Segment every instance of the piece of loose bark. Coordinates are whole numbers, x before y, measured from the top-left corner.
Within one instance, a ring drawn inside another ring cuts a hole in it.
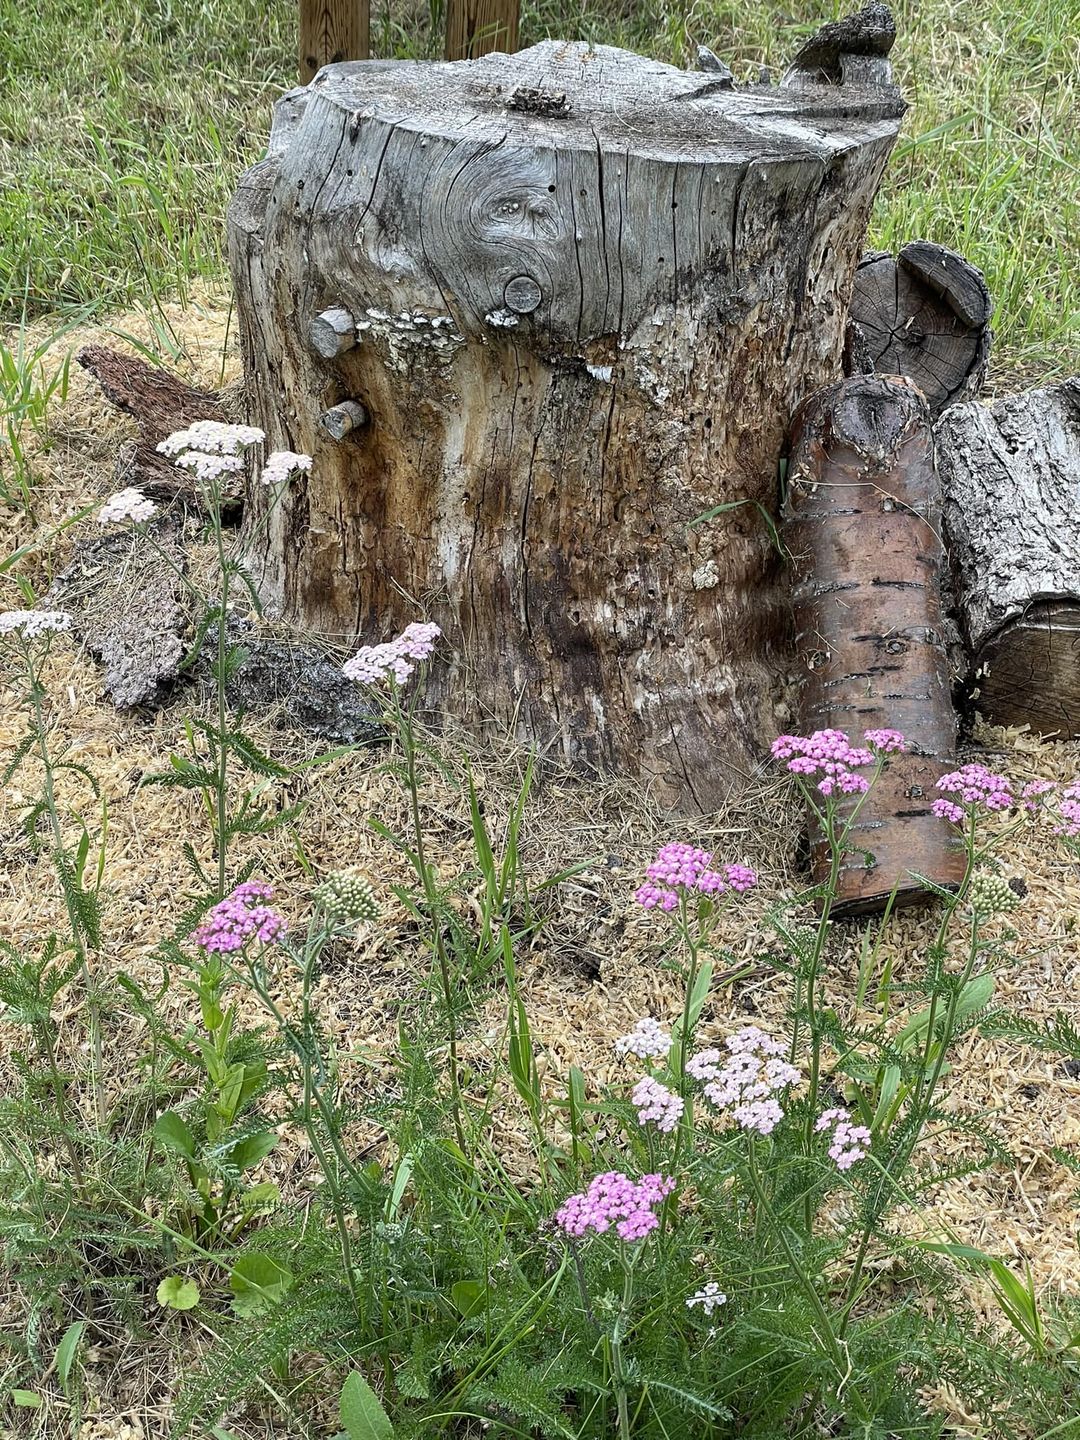
[[[202,498],[190,474],[177,468],[170,459],[156,451],[158,442],[198,420],[228,421],[217,393],[192,387],[168,370],[148,365],[136,357],[98,345],[87,345],[77,352],[76,361],[97,379],[110,403],[137,421],[139,437],[120,446],[115,477],[121,486],[135,486],[156,498],[168,500],[178,496],[201,508]],[[235,496],[227,497],[236,502],[242,490],[238,484]]]
[[[945,525],[952,563],[957,609],[971,662],[968,689],[980,711],[994,724],[1029,725],[1040,736],[1080,736],[1080,378],[1058,385],[1004,398],[989,406],[973,403],[952,407],[936,425],[938,460],[945,492]]]
[[[950,405],[976,397],[985,381],[990,351],[992,302],[981,272],[954,251],[928,241],[916,241],[904,246],[897,257],[878,252],[865,255],[857,270],[849,312],[849,329],[845,368],[849,374],[870,371],[885,375],[902,375],[912,380],[922,391],[935,417]]]
[[[78,630],[91,654],[105,667],[104,689],[118,709],[154,706],[164,701],[177,677],[189,628],[187,598],[181,575],[187,567],[180,522],[166,516],[153,524],[154,544],[138,530],[114,531],[78,545],[65,570],[54,579],[49,598],[73,615]]]
[[[943,561],[939,495],[928,406],[913,384],[901,380],[858,375],[817,392],[800,408],[792,431],[783,537],[792,557],[797,645],[805,674],[801,711],[805,731],[835,727],[859,744],[866,728],[895,728],[905,734],[910,753],[894,756],[864,803],[849,840],[855,850],[846,857],[839,883],[836,913],[865,913],[882,909],[895,891],[897,906],[926,898],[919,875],[947,888],[960,882],[964,861],[947,824],[930,813],[936,778],[954,762],[955,726],[941,616],[940,579]],[[828,855],[822,835],[812,835],[812,869],[817,882],[828,875]]]

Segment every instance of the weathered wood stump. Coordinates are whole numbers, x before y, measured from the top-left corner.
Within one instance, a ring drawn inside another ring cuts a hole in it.
[[[1080,379],[999,400],[992,405],[968,404],[952,407],[936,425],[939,464],[945,488],[945,528],[952,559],[958,614],[971,661],[970,690],[978,707],[993,724],[1030,725],[1034,733],[1065,738],[1080,736]]]
[[[954,763],[955,725],[942,620],[941,492],[935,471],[933,437],[927,403],[911,381],[859,375],[824,389],[801,408],[793,428],[783,535],[791,552],[797,643],[804,670],[802,709],[804,730],[839,728],[859,744],[866,729],[894,728],[905,734],[908,753],[893,756],[856,816],[837,890],[836,914],[857,914],[924,899],[920,875],[943,887],[956,886],[964,874],[964,856],[947,823],[931,814],[935,781]],[[827,879],[830,861],[823,835],[812,835],[811,858],[816,881]]]
[[[268,158],[245,175],[229,214],[232,270],[253,416],[274,446],[313,453],[315,462],[268,527],[257,559],[263,596],[289,618],[319,632],[378,641],[421,614],[441,624],[448,642],[425,699],[483,729],[510,730],[577,760],[655,779],[659,795],[710,808],[775,733],[774,689],[787,639],[778,565],[752,503],[691,530],[688,522],[730,499],[775,506],[777,465],[787,424],[799,400],[839,373],[848,296],[871,205],[904,108],[889,84],[817,85],[800,70],[789,88],[734,89],[729,77],[685,72],[610,48],[548,42],[524,52],[458,64],[373,63],[332,66],[280,104]],[[248,498],[254,534],[266,496],[254,485]],[[884,82],[881,36],[875,32],[874,76]]]

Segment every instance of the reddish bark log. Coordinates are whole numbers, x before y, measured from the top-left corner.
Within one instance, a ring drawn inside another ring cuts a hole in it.
[[[192,387],[171,372],[100,345],[86,345],[76,355],[77,362],[95,377],[111,404],[137,421],[139,438],[122,446],[117,461],[117,482],[124,486],[137,486],[158,499],[168,500],[179,496],[192,505],[201,506],[198,488],[187,473],[177,469],[171,460],[158,453],[156,447],[160,440],[200,419],[227,421],[218,394]]]
[[[911,752],[894,758],[867,799],[854,826],[838,890],[838,913],[864,913],[884,908],[895,890],[897,906],[920,901],[927,893],[918,876],[951,888],[963,877],[963,858],[947,824],[931,814],[935,780],[953,761],[955,730],[941,612],[941,505],[928,407],[916,387],[903,379],[857,376],[820,390],[799,410],[793,427],[785,508],[785,540],[793,559],[796,639],[805,672],[802,711],[805,729],[837,728],[858,739],[866,728],[893,727],[905,733]],[[812,840],[812,864],[816,881],[828,875],[828,858],[822,836]]]

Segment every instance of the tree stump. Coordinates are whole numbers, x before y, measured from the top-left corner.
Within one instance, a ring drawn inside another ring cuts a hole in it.
[[[893,755],[854,819],[836,894],[836,914],[859,914],[925,899],[924,876],[940,887],[955,887],[963,878],[965,859],[948,824],[931,813],[935,781],[955,763],[955,723],[942,619],[941,491],[935,471],[933,437],[927,403],[913,382],[859,375],[831,386],[805,402],[793,428],[783,535],[792,557],[797,644],[804,671],[802,710],[804,730],[838,728],[860,745],[865,729],[899,729],[906,737],[908,753]],[[812,835],[811,857],[815,881],[828,878],[829,860],[825,837]]]
[[[979,709],[994,724],[1029,725],[1036,734],[1066,738],[1080,736],[1080,379],[1002,399],[988,407],[976,403],[954,406],[937,423],[938,462],[945,489],[945,526],[952,559],[958,615],[971,662],[969,689]]]
[[[482,730],[511,731],[578,761],[653,780],[661,798],[712,808],[776,731],[773,701],[789,642],[777,562],[753,502],[775,510],[777,465],[788,421],[800,399],[839,373],[848,298],[870,208],[905,107],[889,85],[732,88],[729,77],[685,72],[608,47],[547,42],[524,52],[451,65],[380,62],[331,66],[281,103],[268,158],[245,175],[229,212],[230,248],[252,418],[278,447],[313,453],[314,461],[265,531],[257,561],[261,593],[288,618],[321,633],[379,641],[420,616],[439,622],[448,640],[424,698]],[[690,529],[701,513],[731,500],[749,503]],[[254,535],[266,497],[253,485],[248,499]]]

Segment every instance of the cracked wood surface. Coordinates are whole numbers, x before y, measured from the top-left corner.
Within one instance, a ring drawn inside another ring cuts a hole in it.
[[[379,640],[423,613],[447,632],[446,660],[431,673],[426,701],[481,728],[511,729],[567,756],[651,779],[661,797],[707,808],[720,802],[776,729],[773,703],[788,644],[778,564],[751,505],[689,528],[710,507],[742,498],[775,508],[776,469],[787,423],[798,401],[839,372],[846,309],[867,219],[904,107],[891,88],[818,86],[741,89],[606,47],[548,42],[523,52],[454,65],[383,62],[328,67],[307,90],[282,99],[267,159],[245,175],[229,212],[230,250],[252,417],[278,446],[312,453],[316,461],[269,524],[258,559],[263,596],[293,621],[348,639]],[[354,315],[358,343],[328,360],[311,349],[311,321],[336,306]],[[336,444],[318,425],[321,414],[349,399],[362,404],[370,420]],[[255,526],[265,499],[256,486],[248,501]]]
[[[954,762],[955,724],[941,614],[941,495],[935,472],[929,409],[916,387],[905,380],[858,376],[829,387],[808,401],[794,422],[783,535],[792,557],[797,645],[804,672],[801,713],[804,732],[828,728],[843,730],[857,743],[868,728],[898,728],[908,741],[909,753],[894,756],[866,799],[850,832],[851,852],[844,861],[837,892],[839,914],[882,910],[895,890],[900,905],[926,898],[917,875],[949,887],[963,879],[964,859],[947,823],[930,814],[935,782]],[[821,833],[812,836],[812,862],[816,881],[829,878],[829,852]]]
[[[1080,379],[1006,398],[987,406],[973,403],[952,407],[936,425],[939,464],[945,488],[945,521],[961,624],[971,661],[969,687],[977,706],[993,724],[1030,725],[1035,733],[1066,738],[1080,736]]]

